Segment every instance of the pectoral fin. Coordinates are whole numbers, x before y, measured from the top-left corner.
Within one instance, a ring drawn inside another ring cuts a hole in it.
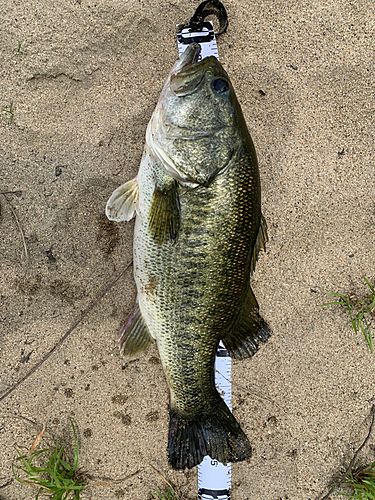
[[[161,245],[166,240],[176,240],[178,236],[180,227],[180,206],[179,197],[177,189],[177,184],[175,180],[169,177],[169,180],[162,185],[158,184],[155,188],[151,203],[148,228],[150,234],[157,244]]]
[[[132,359],[137,357],[149,347],[152,342],[152,338],[141,314],[138,304],[137,304],[134,309],[129,315],[120,335],[119,342],[120,353],[127,359]]]
[[[250,269],[251,274],[254,272],[256,263],[257,262],[260,250],[262,249],[266,252],[266,243],[268,242],[267,225],[266,221],[262,214],[261,215],[260,220],[260,224],[258,233],[256,241],[254,246],[253,251]]]
[[[106,214],[109,220],[118,222],[131,220],[134,216],[138,207],[138,200],[139,188],[137,178],[135,178],[125,183],[115,190],[109,199],[106,206]]]
[[[268,325],[265,321],[259,314],[259,306],[253,293],[249,285],[249,288],[246,299],[241,310],[230,330],[222,340],[225,347],[228,351],[230,356],[241,360],[253,356],[258,349],[261,342],[265,342],[270,337],[270,331]]]

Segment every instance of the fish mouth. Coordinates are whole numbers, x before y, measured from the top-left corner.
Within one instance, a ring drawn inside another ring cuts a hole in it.
[[[176,63],[171,72],[169,82],[171,91],[176,95],[180,97],[192,94],[199,88],[204,79],[206,62],[199,61],[199,57],[201,52],[201,45],[194,43],[187,47],[187,48]]]
[[[187,67],[194,65],[198,62],[201,51],[201,46],[197,43],[191,43],[184,51],[176,62],[171,72],[171,76],[178,74],[182,70]]]

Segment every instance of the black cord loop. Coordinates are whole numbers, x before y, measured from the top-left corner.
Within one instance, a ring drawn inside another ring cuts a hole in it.
[[[214,15],[218,19],[219,23],[219,30],[214,33],[218,36],[225,32],[228,26],[228,18],[226,10],[223,4],[218,0],[204,0],[197,8],[194,14],[190,20],[188,24],[179,26],[179,31],[188,28],[192,31],[198,32],[202,31],[205,18],[210,15]]]

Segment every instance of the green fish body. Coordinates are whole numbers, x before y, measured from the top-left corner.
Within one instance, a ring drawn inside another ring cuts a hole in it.
[[[200,46],[193,43],[173,66],[147,130],[145,149],[137,177],[116,190],[107,203],[106,214],[112,221],[130,220],[135,214],[134,247],[134,276],[138,290],[137,303],[124,326],[120,339],[120,348],[125,358],[137,357],[155,338],[170,392],[169,462],[176,469],[190,468],[200,463],[206,454],[224,463],[244,460],[251,456],[251,444],[215,388],[214,373],[215,352],[221,339],[232,357],[240,359],[252,356],[269,335],[268,324],[259,316],[258,305],[250,286],[250,276],[261,248],[265,249],[267,239],[266,224],[261,214],[260,181],[255,150],[228,76],[214,56],[198,61]]]

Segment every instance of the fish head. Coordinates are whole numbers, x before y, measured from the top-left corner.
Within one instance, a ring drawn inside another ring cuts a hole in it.
[[[213,56],[199,60],[200,44],[190,44],[172,68],[148,127],[146,141],[152,153],[162,162],[169,174],[182,184],[188,186],[209,185],[219,172],[225,168],[236,153],[241,142],[241,131],[244,127],[242,113],[229,78],[219,61]]]

